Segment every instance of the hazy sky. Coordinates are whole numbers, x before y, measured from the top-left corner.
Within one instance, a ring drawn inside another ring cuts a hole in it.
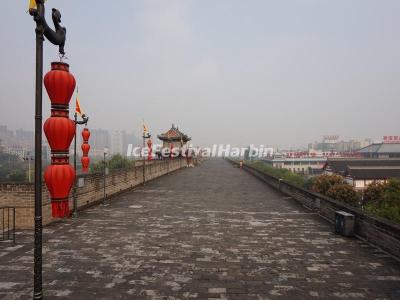
[[[316,140],[325,134],[338,134],[344,137],[377,137],[399,134],[400,90],[400,0],[240,0],[189,0],[185,1],[165,0],[120,0],[116,1],[80,0],[47,0],[48,21],[52,6],[58,8],[62,14],[63,25],[67,27],[67,42],[65,47],[71,68],[79,84],[81,104],[90,117],[90,128],[123,129],[140,132],[141,118],[145,119],[154,134],[164,131],[174,123],[183,131],[191,135],[195,144],[204,145],[212,143],[297,145]],[[15,1],[3,1],[0,23],[0,124],[5,124],[12,128],[33,128],[34,102],[34,71],[35,46],[34,23],[27,13],[27,0]],[[58,59],[57,48],[45,42],[45,73],[49,68],[51,61]],[[44,93],[44,117],[50,114],[48,95]]]

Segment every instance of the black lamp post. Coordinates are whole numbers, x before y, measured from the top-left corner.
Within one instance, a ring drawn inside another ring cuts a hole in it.
[[[42,96],[43,74],[43,42],[45,37],[53,44],[59,46],[59,51],[61,59],[65,55],[64,48],[66,37],[66,29],[60,25],[61,21],[61,15],[59,11],[53,8],[52,11],[52,17],[55,28],[55,31],[49,27],[45,19],[45,13],[44,0],[36,0],[37,8],[28,10],[36,23],[36,72],[35,95],[35,172],[34,176],[35,184],[34,192],[35,196],[34,240],[34,290],[33,299],[43,299],[42,284]]]
[[[85,114],[82,114],[82,120],[80,121],[78,120],[78,116],[76,112],[75,111],[74,118],[75,127],[74,146],[74,168],[75,174],[77,174],[77,141],[76,137],[77,135],[76,131],[77,125],[87,125],[87,123],[89,119]],[[78,176],[76,175],[75,176],[73,191],[73,211],[72,216],[75,218],[79,217],[78,216],[77,199],[76,192],[76,188]]]
[[[143,163],[142,167],[143,173],[143,186],[145,183],[145,168],[146,156],[144,154],[144,150],[146,146],[146,139],[152,138],[151,137],[150,133],[143,133],[143,137],[142,135],[143,141],[143,149],[142,153],[143,159]]]

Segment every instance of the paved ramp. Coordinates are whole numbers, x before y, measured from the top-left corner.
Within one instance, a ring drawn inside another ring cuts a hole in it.
[[[224,160],[209,160],[196,168],[183,170],[156,180],[131,192],[116,198],[106,207],[98,206],[83,212],[78,220],[68,220],[45,228],[44,261],[44,287],[46,299],[283,299],[400,299],[400,264],[384,253],[360,241],[337,236],[332,233],[332,226],[313,213],[264,184],[242,170],[234,168]],[[11,248],[0,245],[0,298],[11,299],[30,299],[32,280],[32,246],[30,237],[19,236],[26,242]]]

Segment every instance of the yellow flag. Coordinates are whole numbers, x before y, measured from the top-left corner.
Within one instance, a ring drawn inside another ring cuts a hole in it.
[[[29,0],[29,5],[28,9],[31,9],[36,8],[36,0]]]
[[[76,94],[76,100],[75,113],[76,113],[82,116],[83,114],[84,116],[84,113],[81,107],[79,99],[79,91],[77,87]]]
[[[82,110],[80,105],[79,96],[77,96],[76,101],[76,107],[75,112],[80,115],[84,114],[83,113],[83,110]]]
[[[144,122],[143,120],[143,134],[145,135],[148,131],[148,129],[145,123]]]
[[[35,9],[37,7],[36,0],[29,0],[29,5],[28,10],[31,9]],[[43,1],[46,2],[46,1],[47,0]]]

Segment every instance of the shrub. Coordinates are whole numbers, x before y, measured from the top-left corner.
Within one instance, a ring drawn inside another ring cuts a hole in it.
[[[0,150],[0,181],[17,181],[19,182],[27,180],[27,176],[28,162],[21,160],[18,156],[1,152],[1,147]]]
[[[128,168],[132,165],[131,161],[130,161],[125,157],[124,157],[120,154],[116,154],[111,157],[112,158],[108,161],[108,165],[111,171],[112,170]]]
[[[312,190],[321,194],[326,195],[329,190],[333,187],[333,186],[341,184],[340,185],[346,184],[343,178],[339,175],[327,175],[323,174],[325,175],[320,175],[315,177],[313,181]]]
[[[133,166],[133,162],[124,157],[120,154],[114,154],[110,159],[106,161],[107,166],[110,170],[125,169],[130,167]],[[92,164],[90,169],[92,173],[102,173],[104,168],[104,164],[103,160],[101,160],[94,163]]]
[[[364,190],[363,197],[363,204],[366,205],[375,205],[373,206],[379,205],[379,204],[383,199],[384,194],[387,187],[387,183],[373,182]]]
[[[26,181],[26,172],[22,170],[13,170],[8,176],[8,180],[16,182],[21,182]]]
[[[312,190],[313,184],[314,186],[315,178],[316,177],[311,177],[307,179],[306,180],[303,185],[304,188],[308,190]]]
[[[329,189],[325,194],[325,195],[334,199],[341,202],[346,203],[353,206],[359,206],[360,200],[359,194],[355,191],[353,187],[345,183],[338,183],[340,184],[335,184],[329,188]]]
[[[246,164],[265,173],[285,180],[291,183],[311,190],[322,194],[341,202],[357,207],[362,204],[365,211],[377,216],[396,222],[400,223],[400,180],[396,179],[392,179],[387,183],[380,183],[376,182],[369,185],[363,192],[363,202],[361,203],[361,193],[356,192],[354,188],[346,183],[342,176],[338,175],[321,175],[306,179],[306,178],[298,174],[294,174],[288,170],[274,168],[261,161],[247,161]]]
[[[269,165],[262,161],[246,161],[246,164],[252,167],[269,175],[280,178],[286,181],[298,186],[303,187],[307,180],[305,177],[299,174],[292,173],[292,172],[286,169],[281,169],[275,168]]]
[[[384,194],[383,198],[384,202],[386,202],[395,205],[400,205],[400,180],[396,179],[391,179],[387,184]]]

